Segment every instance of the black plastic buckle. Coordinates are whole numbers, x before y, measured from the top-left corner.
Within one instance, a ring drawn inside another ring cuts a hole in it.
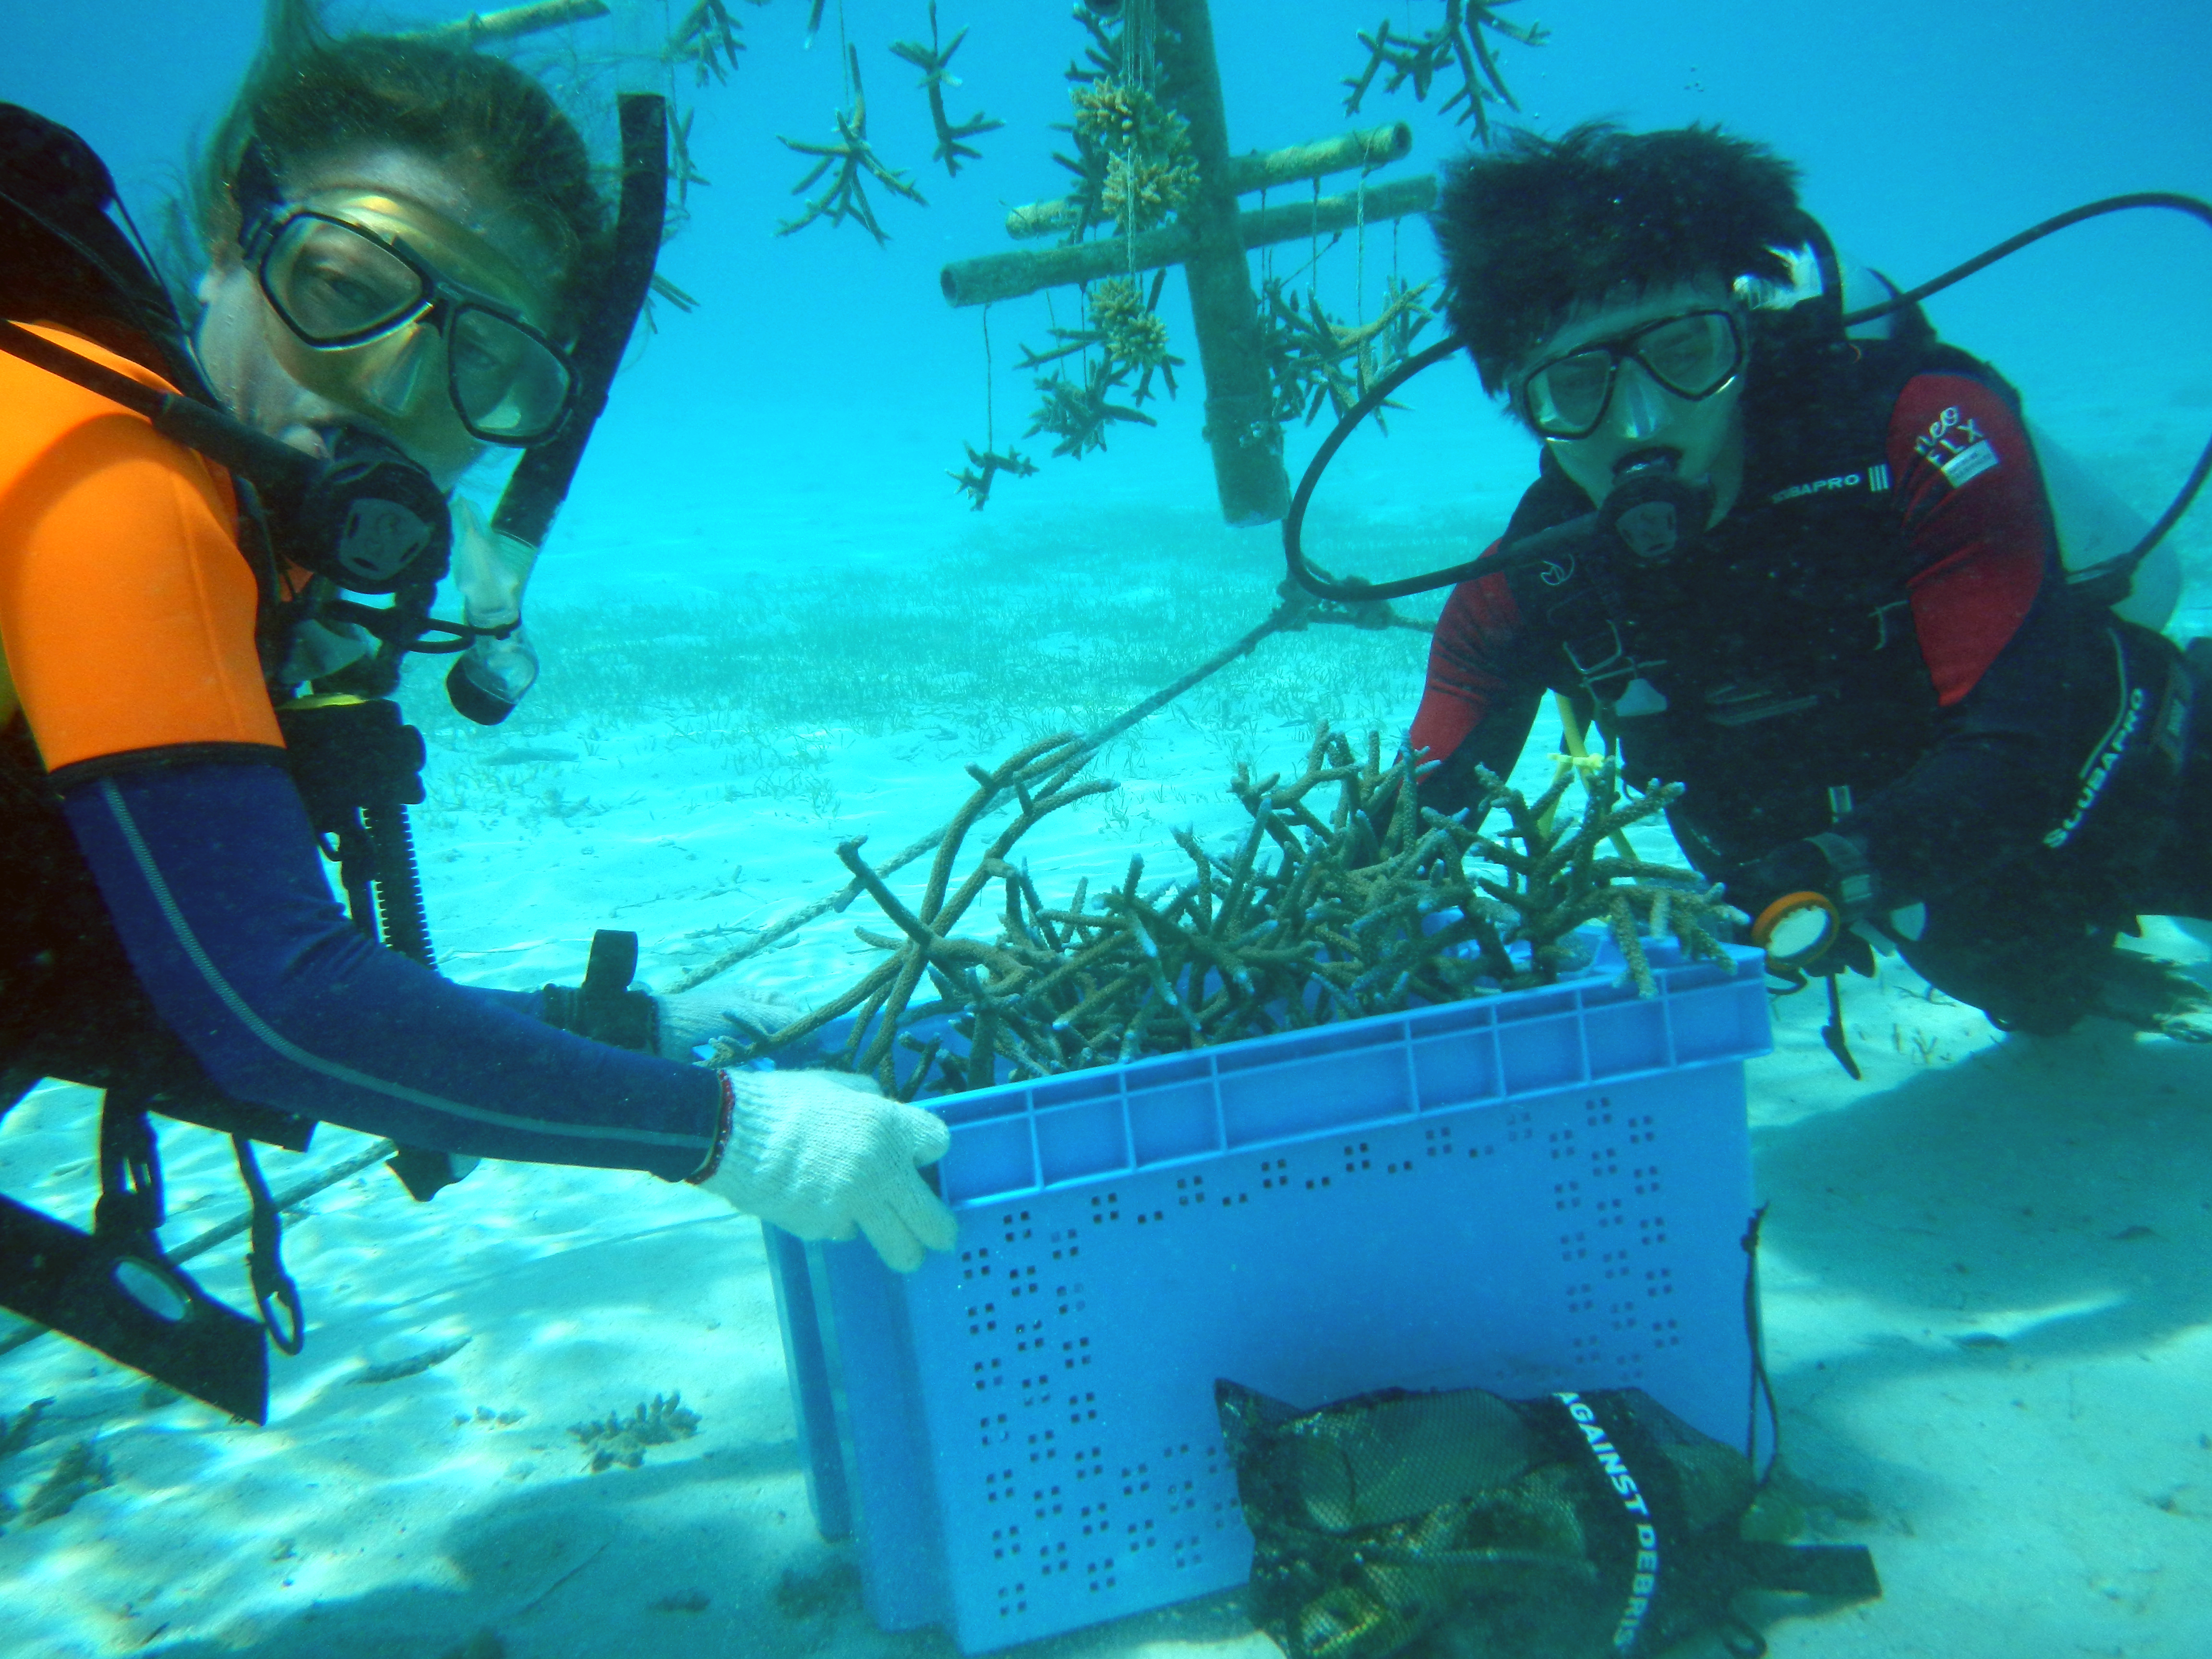
[[[638,1052],[653,1053],[657,1045],[655,1005],[648,993],[630,988],[635,977],[639,955],[639,937],[635,932],[602,929],[595,933],[582,985],[577,988],[548,984],[543,990],[548,1022],[576,1036]]]

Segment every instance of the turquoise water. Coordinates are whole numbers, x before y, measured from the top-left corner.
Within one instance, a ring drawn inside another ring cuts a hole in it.
[[[810,49],[798,0],[733,6],[750,47],[726,85],[676,84],[703,177],[660,270],[701,303],[638,342],[530,590],[545,678],[508,726],[468,728],[422,673],[404,695],[431,739],[430,799],[416,818],[441,960],[458,978],[516,988],[574,976],[593,927],[636,928],[647,981],[665,987],[844,881],[838,841],[898,848],[942,822],[970,787],[961,769],[1051,730],[1091,728],[1261,620],[1281,573],[1275,532],[1223,527],[1200,431],[1201,382],[1178,276],[1161,307],[1187,368],[1182,396],[1080,461],[1046,459],[1019,349],[1075,317],[1070,299],[1004,301],[984,316],[940,298],[945,261],[1006,248],[1005,210],[1061,191],[1066,65],[1084,38],[1059,6],[941,5],[946,32],[968,25],[951,112],[1004,119],[956,179],[935,167],[915,73],[885,48],[928,30],[920,0],[831,5]],[[270,1427],[234,1425],[51,1338],[0,1358],[0,1414],[54,1400],[0,1479],[21,1505],[88,1442],[111,1479],[51,1521],[0,1532],[0,1655],[949,1655],[942,1632],[880,1633],[861,1601],[852,1548],[816,1537],[760,1237],[694,1193],[623,1176],[498,1166],[421,1207],[372,1165],[296,1215],[287,1243],[313,1319],[306,1355],[277,1362]],[[1888,1592],[1881,1602],[1769,1626],[1780,1655],[2198,1655],[2212,1650],[2211,1055],[2104,1024],[2057,1040],[2007,1039],[1892,962],[1845,1011],[1865,1081],[1844,1079],[1821,1044],[1813,994],[1775,1002],[1775,1052],[1747,1067],[1755,1182],[1770,1204],[1765,1302],[1791,1497],[1806,1538],[1872,1545]],[[1520,0],[1553,39],[1502,58],[1532,125],[1720,123],[1800,162],[1807,204],[1857,258],[1911,283],[2077,202],[2128,190],[2212,191],[2212,19],[2200,5],[1753,7],[1727,0]],[[2067,232],[1931,302],[1940,331],[2003,368],[2042,425],[2143,512],[2158,509],[2212,426],[2212,241],[2179,216],[2134,215]],[[1234,765],[1294,765],[1316,719],[1395,739],[1419,699],[1424,638],[1413,629],[1279,637],[1114,744],[1098,764],[1123,790],[1057,818],[1024,845],[1048,894],[1243,821],[1222,787]],[[192,137],[210,127],[253,47],[258,11],[243,0],[59,8],[0,0],[0,94],[74,125],[106,155],[142,224],[157,224]],[[1384,573],[1466,557],[1504,525],[1534,453],[1453,364],[1417,383],[1389,434],[1351,443],[1316,506],[1315,556]],[[1467,135],[1406,92],[1341,109],[1375,5],[1218,0],[1215,21],[1232,149],[1263,149],[1404,118],[1415,143],[1377,182],[1434,168]],[[805,166],[777,137],[823,138],[842,99],[839,32],[860,49],[873,139],[929,204],[873,198],[889,245],[850,225],[776,237]],[[0,1189],[82,1220],[90,1211],[90,1095],[48,1085],[0,1128]],[[1230,1596],[1054,1638],[1068,1653],[1270,1652]],[[1318,250],[1318,293],[1339,313],[1373,316],[1387,276],[1434,277],[1430,236],[1413,220]],[[753,982],[818,998],[873,960],[835,916],[740,969]],[[700,1422],[631,1468],[592,1470],[578,1425],[678,1390]],[[238,1207],[226,1146],[169,1129],[176,1240]],[[1042,464],[972,514],[945,477],[988,426]],[[606,142],[604,77],[569,78],[605,42],[595,24],[536,52]],[[2175,532],[2185,580],[2177,636],[2212,610],[2212,538],[2202,507]],[[331,1131],[305,1159],[271,1158],[279,1187],[362,1144]],[[237,1243],[204,1259],[211,1287],[245,1300]],[[1316,250],[1295,242],[1253,258],[1256,275],[1299,273]],[[2154,921],[2147,945],[2201,963],[2195,938]],[[1519,781],[1549,777],[1547,720]],[[1293,477],[1321,434],[1290,428]]]

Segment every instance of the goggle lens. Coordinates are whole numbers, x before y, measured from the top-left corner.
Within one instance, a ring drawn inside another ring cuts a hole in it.
[[[475,307],[464,307],[456,313],[447,339],[451,391],[456,406],[471,431],[481,437],[528,442],[545,435],[559,424],[569,398],[573,375],[566,362],[545,343],[507,319]]]
[[[1739,356],[1734,320],[1724,313],[1708,312],[1669,320],[1638,336],[1633,344],[1634,356],[1664,387],[1686,398],[1699,398],[1711,394],[1737,371]]]
[[[1526,394],[1533,421],[1540,432],[1584,434],[1596,427],[1608,402],[1615,360],[1605,350],[1583,351],[1547,365],[1529,379]]]
[[[260,263],[260,283],[270,301],[291,331],[310,346],[330,349],[365,343],[414,321],[441,299],[441,285],[392,248],[343,221],[302,211],[277,228]],[[526,445],[548,436],[561,425],[573,393],[574,371],[560,351],[519,320],[448,295],[438,324],[447,347],[449,396],[465,428],[479,441]]]
[[[421,276],[390,250],[335,220],[301,215],[288,222],[273,240],[262,266],[263,286],[283,319],[306,343],[321,347],[350,343],[399,323],[424,305],[429,297]]]
[[[1620,362],[1632,357],[1666,390],[1693,401],[1711,396],[1726,384],[1741,368],[1741,347],[1734,317],[1723,311],[1707,311],[1663,319],[1620,340],[1599,343],[1542,365],[1529,378],[1522,392],[1532,423],[1545,435],[1573,439],[1589,435],[1603,420]]]

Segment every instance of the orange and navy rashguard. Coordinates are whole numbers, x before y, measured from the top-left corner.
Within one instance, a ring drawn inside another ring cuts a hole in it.
[[[256,647],[257,583],[233,536],[230,485],[216,469],[155,433],[143,419],[6,355],[0,358],[0,727],[27,732],[46,777],[0,777],[18,806],[3,816],[11,836],[40,833],[19,804],[34,790],[58,799],[82,866],[48,875],[90,881],[149,1000],[221,1089],[238,1098],[431,1149],[512,1159],[644,1170],[681,1179],[706,1162],[720,1114],[720,1087],[713,1073],[582,1041],[531,1017],[536,999],[464,988],[368,941],[333,900],[308,820],[291,780]],[[154,385],[147,372],[74,337],[55,335],[71,349]],[[34,913],[43,895],[0,893],[0,924]]]
[[[1629,580],[1626,604],[1645,624],[1628,641],[1665,708],[1633,717],[1607,716],[1629,777],[1683,782],[1684,797],[1670,816],[1686,852],[1706,874],[1724,881],[1803,837],[1836,834],[1855,845],[1893,905],[1941,896],[2038,843],[2080,787],[2080,768],[2114,714],[2110,618],[2075,597],[2058,576],[2049,510],[2028,435],[2009,398],[1975,374],[1927,371],[1907,379],[1875,429],[1881,453],[1855,470],[1793,477],[1793,461],[1761,455],[1754,427],[1740,503],[1674,572]],[[1475,574],[1454,589],[1432,639],[1425,692],[1408,741],[1437,764],[1423,797],[1448,811],[1467,802],[1474,767],[1508,773],[1528,738],[1544,690],[1585,693],[1568,647],[1591,661],[1592,647],[1558,620],[1564,609],[1538,573],[1502,570]],[[1505,540],[1590,512],[1593,503],[1553,466],[1524,498]],[[1810,526],[1814,511],[1858,514],[1826,541]],[[1807,492],[1832,491],[1851,502],[1807,501]]]

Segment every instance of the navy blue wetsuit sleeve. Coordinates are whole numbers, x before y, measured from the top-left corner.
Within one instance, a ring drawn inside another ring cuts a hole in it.
[[[640,1170],[680,1180],[706,1162],[720,1114],[720,1085],[714,1073],[590,1042],[533,1018],[533,997],[464,988],[363,938],[332,899],[296,789],[279,765],[226,763],[149,766],[64,784],[65,811],[132,963],[156,1008],[224,1091],[247,1100],[428,1148],[504,1159]]]
[[[521,1013],[533,1019],[543,1021],[545,1018],[544,995],[541,990],[517,991],[481,987],[456,987],[493,1006]]]
[[[1910,772],[1838,823],[1838,830],[1859,842],[1880,879],[1885,907],[1941,897],[2033,848],[2065,812],[2080,759],[2095,746],[2095,730],[2112,708],[2115,648],[2102,633],[2086,629],[2062,590],[2048,588],[1968,695],[1939,718],[1936,743]]]

